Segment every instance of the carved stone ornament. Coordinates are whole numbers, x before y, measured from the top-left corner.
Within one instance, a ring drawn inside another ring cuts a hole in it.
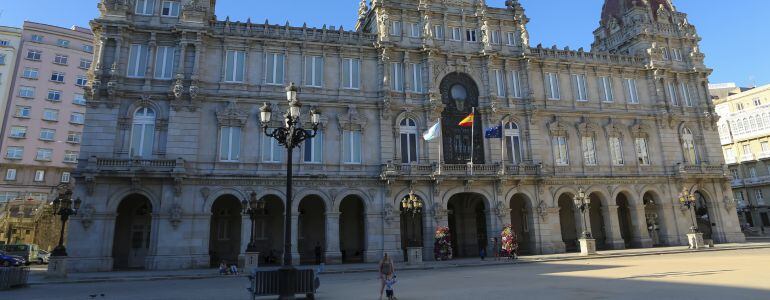
[[[125,15],[129,10],[129,0],[102,0],[98,5],[99,10],[102,15]]]
[[[95,187],[95,180],[94,176],[86,176],[85,178],[86,188],[86,192],[89,196],[93,195]]]
[[[169,221],[174,229],[177,229],[182,220],[183,211],[182,206],[175,202],[169,210]]]
[[[200,189],[200,192],[204,199],[209,197],[209,196],[211,192],[209,188],[208,187],[204,187]]]
[[[501,219],[505,219],[505,217],[509,215],[510,211],[510,209],[507,209],[503,203],[504,202],[498,201],[494,211],[499,218]]]
[[[394,219],[395,219],[395,215],[393,207],[390,203],[386,203],[384,209],[382,213],[384,221],[388,224],[391,224]]]
[[[359,113],[355,106],[350,105],[347,114],[342,114],[338,115],[338,121],[340,126],[343,130],[347,130],[351,131],[355,130],[359,130],[363,131],[366,126],[368,122],[367,118]]]
[[[728,198],[726,195],[723,200],[723,202],[725,209],[729,211],[736,207],[737,205],[737,200],[733,198]]]
[[[89,203],[90,204],[85,204],[83,207],[78,210],[78,215],[80,219],[80,221],[84,229],[87,230],[92,225],[93,221],[93,215],[95,211],[94,207]]]
[[[545,221],[548,214],[548,211],[546,203],[542,200],[538,203],[538,204],[536,208],[537,213],[541,218],[541,220]]]
[[[248,119],[248,114],[243,109],[239,109],[235,101],[230,101],[225,109],[221,110],[216,113],[218,122],[220,126],[229,127],[244,127]]]
[[[568,137],[567,125],[556,118],[555,119],[555,120],[548,125],[549,133],[550,131],[551,136],[561,136]]]
[[[173,94],[174,96],[176,101],[182,100],[183,93],[184,89],[183,81],[184,77],[182,74],[177,74],[175,83],[172,89]]]

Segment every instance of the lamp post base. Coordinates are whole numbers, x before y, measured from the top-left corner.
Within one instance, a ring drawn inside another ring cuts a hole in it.
[[[244,272],[251,272],[255,271],[258,267],[259,257],[260,252],[249,252],[247,251],[243,256],[243,264]]]
[[[423,248],[421,247],[407,247],[407,264],[410,265],[422,265],[423,263],[423,256],[422,258]]]
[[[45,278],[63,278],[67,277],[67,256],[52,256],[50,257]]]
[[[689,249],[697,250],[698,249],[705,248],[705,245],[703,237],[703,233],[695,232],[693,233],[688,233],[687,236],[689,247]]]
[[[579,241],[581,253],[580,255],[582,256],[586,256],[595,255],[596,253],[596,243],[595,239],[589,238],[580,238]]]

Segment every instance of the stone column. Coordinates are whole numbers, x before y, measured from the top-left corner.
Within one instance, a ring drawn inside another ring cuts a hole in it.
[[[606,244],[609,248],[617,250],[621,249],[625,249],[625,243],[623,239],[620,231],[620,227],[618,217],[618,205],[607,205],[602,207],[603,211],[602,212],[607,232],[605,233],[606,237]]]
[[[645,208],[643,205],[636,205],[634,206],[630,206],[629,208],[631,216],[632,228],[632,243],[635,247],[644,248],[651,248],[653,245],[652,239],[650,238],[646,223]]]
[[[384,228],[383,227],[383,217],[381,212],[371,212],[364,215],[365,219],[364,238],[365,247],[364,258],[364,262],[377,262],[381,259],[383,250],[386,250],[390,253],[401,252],[397,249],[385,249],[383,243]]]
[[[325,252],[325,259],[326,263],[332,264],[341,263],[341,257],[339,235],[339,224],[340,212],[328,212],[325,214],[326,218],[326,225],[325,227],[326,231],[325,235],[326,239]]]
[[[551,207],[549,208],[543,208],[543,210],[537,218],[536,216],[535,224],[537,232],[535,244],[536,243],[539,254],[564,253],[566,250],[565,245],[562,239],[559,216],[559,207]]]

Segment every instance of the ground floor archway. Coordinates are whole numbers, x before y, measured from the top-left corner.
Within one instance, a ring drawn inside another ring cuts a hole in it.
[[[153,207],[149,199],[142,195],[136,194],[128,196],[121,201],[118,207],[116,218],[112,253],[114,269],[142,269],[146,267],[145,261],[150,249],[152,216]]]
[[[487,247],[486,214],[485,197],[474,193],[461,193],[455,195],[450,198],[447,205],[451,215],[448,220],[452,242],[453,252],[454,257],[475,257],[479,255],[481,249]]]
[[[645,211],[645,221],[648,234],[652,242],[653,246],[662,246],[666,244],[663,234],[665,232],[664,228],[664,224],[662,224],[662,209],[657,196],[650,192],[646,192],[642,197]]]
[[[521,255],[531,254],[535,251],[532,246],[534,238],[533,235],[534,231],[532,230],[534,221],[531,214],[532,214],[531,203],[528,197],[522,194],[516,194],[511,198],[510,203],[511,225],[518,239],[519,248],[518,253]],[[501,240],[498,235],[498,240]]]
[[[232,195],[223,195],[216,199],[213,204],[211,210],[211,214],[209,244],[210,263],[212,267],[218,266],[223,260],[227,264],[237,263],[239,255],[241,252],[241,241],[242,207],[238,198]]]
[[[627,196],[623,193],[619,193],[616,198],[616,204],[618,207],[617,212],[620,232],[626,248],[632,248],[632,222],[631,218],[630,205]]]
[[[365,212],[363,199],[355,195],[351,195],[344,198],[340,204],[340,217],[339,221],[340,241],[340,251],[342,255],[342,263],[349,263],[364,262],[365,253]]]
[[[267,195],[261,199],[265,205],[263,210],[257,217],[255,221],[255,237],[257,249],[259,250],[262,263],[266,265],[276,265],[282,262],[284,246],[284,203],[280,197],[273,195]]]
[[[576,211],[573,200],[573,194],[565,193],[558,198],[559,214],[560,227],[562,239],[565,245],[565,252],[574,252],[578,251],[578,234],[576,224]]]
[[[699,232],[703,233],[703,239],[713,239],[712,223],[710,211],[708,205],[708,198],[700,191],[695,191],[696,200],[695,207],[695,211],[694,211]]]
[[[599,195],[595,193],[589,194],[589,206],[588,210],[589,220],[592,236],[595,240],[597,249],[602,250],[606,250],[608,247],[606,242],[607,238],[607,233],[606,228],[604,222],[603,207],[602,202]]]
[[[318,264],[323,262],[326,241],[325,226],[326,228],[325,215],[326,211],[323,199],[318,196],[307,196],[302,199],[299,204],[297,248],[300,255],[300,263],[305,264]]]
[[[407,248],[412,247],[424,247],[424,234],[423,225],[424,215],[423,217],[425,201],[415,194],[416,199],[422,204],[422,208],[419,212],[405,209],[400,202],[396,204],[400,206],[400,234],[402,251],[405,259],[408,259]]]

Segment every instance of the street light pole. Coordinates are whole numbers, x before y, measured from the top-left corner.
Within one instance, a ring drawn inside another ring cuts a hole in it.
[[[421,214],[423,205],[421,200],[414,194],[414,191],[410,191],[408,195],[402,199],[401,204],[404,214],[408,215],[410,219],[410,223],[413,231],[410,235],[410,239],[409,243],[415,245],[417,241],[415,235],[415,229],[414,220],[417,215]],[[407,247],[411,247],[411,245],[407,245]]]
[[[695,194],[691,192],[684,187],[679,196],[679,200],[682,205],[687,208],[690,212],[692,223],[690,230],[691,233],[697,233],[699,232],[694,212],[695,208],[696,199],[695,198]]]
[[[312,127],[312,133],[302,127],[300,123],[301,105],[297,98],[298,89],[293,82],[286,89],[287,99],[289,103],[289,108],[287,112],[284,116],[284,126],[275,128],[270,133],[269,128],[272,114],[272,110],[269,104],[265,103],[260,109],[260,118],[265,135],[275,139],[281,145],[287,149],[286,199],[286,210],[284,224],[284,254],[282,267],[279,269],[280,277],[280,294],[279,299],[293,299],[294,295],[294,287],[296,279],[296,269],[292,266],[291,247],[291,238],[292,226],[291,222],[292,212],[292,171],[293,149],[300,145],[304,141],[315,137],[320,123],[320,113],[314,109],[310,110]]]
[[[68,256],[66,249],[63,243],[63,238],[67,221],[71,215],[76,215],[79,208],[82,202],[80,198],[77,198],[73,203],[72,198],[73,192],[68,184],[62,184],[57,187],[60,192],[56,199],[51,203],[53,210],[53,214],[61,217],[62,225],[61,223],[60,234],[58,244],[51,253],[51,256],[63,257]]]
[[[256,193],[252,191],[250,194],[250,198],[248,201],[245,199],[241,202],[243,210],[243,214],[249,216],[251,223],[250,241],[249,242],[246,249],[246,253],[254,253],[258,251],[256,245],[256,225],[256,219],[259,212],[263,211],[264,207],[264,201],[257,200]]]
[[[583,221],[583,226],[582,239],[591,239],[592,235],[590,231],[588,231],[586,217],[585,212],[589,207],[588,198],[582,188],[580,188],[577,194],[572,198],[576,206],[581,212],[582,217]]]

